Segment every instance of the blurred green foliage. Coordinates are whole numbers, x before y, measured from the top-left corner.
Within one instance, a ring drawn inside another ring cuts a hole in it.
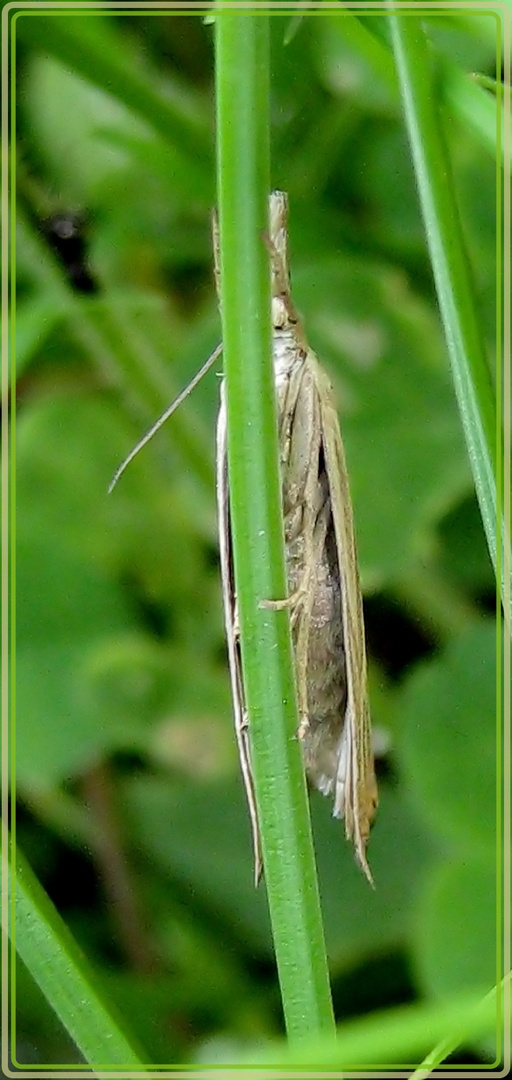
[[[234,747],[220,596],[213,479],[217,379],[209,376],[107,497],[106,489],[118,462],[219,341],[219,326],[212,277],[209,212],[214,199],[212,29],[197,15],[24,16],[18,20],[17,107],[18,235],[17,239],[16,544],[18,842],[153,1062],[236,1060],[241,1047],[280,1031],[281,1019],[264,887],[253,890],[249,829]],[[285,46],[289,16],[272,17],[273,186],[289,191],[293,287],[313,345],[337,386],[355,510],[370,655],[370,690],[379,756],[381,807],[368,850],[377,890],[368,889],[326,801],[312,794],[315,839],[337,1018],[460,990],[487,991],[496,980],[496,656],[495,587],[475,500],[440,327],[406,139],[386,43],[386,19],[349,22],[331,13],[301,20]],[[443,98],[443,64],[496,76],[491,20],[432,16],[428,28],[439,63],[439,91],[470,258],[491,359],[495,348],[495,161]],[[22,1063],[79,1060],[26,971],[19,967],[17,1060]],[[71,211],[83,218],[86,292],[78,289],[49,241],[48,219]],[[468,1048],[469,1060],[493,1060],[493,1040]]]

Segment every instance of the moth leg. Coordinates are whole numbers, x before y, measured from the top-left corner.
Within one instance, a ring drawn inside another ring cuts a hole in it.
[[[289,610],[292,633],[294,637],[295,666],[296,672],[299,715],[300,719],[298,733],[299,738],[303,738],[309,727],[307,693],[308,638],[313,600],[312,578],[314,574],[314,569],[318,564],[326,536],[329,514],[329,506],[325,504],[316,520],[311,519],[310,528],[306,528],[305,556],[304,565],[299,584],[288,597],[278,600],[260,600],[260,608],[275,610]]]
[[[276,600],[264,600],[260,601],[259,606],[261,608],[278,611],[291,609],[291,616],[293,620],[294,610],[299,603],[304,593],[304,586],[301,584],[298,588],[293,591],[290,595],[282,599]]]
[[[230,526],[226,444],[226,421],[224,395],[221,389],[221,403],[217,427],[217,498],[219,521],[219,539],[224,611],[236,737],[243,781],[247,797],[252,833],[254,856],[254,880],[257,885],[262,873],[262,853],[256,799],[252,772],[248,714],[246,705],[241,666],[239,613],[235,594]]]
[[[249,726],[248,715],[246,711],[243,712],[240,722],[240,729],[241,733],[247,733],[249,730]]]

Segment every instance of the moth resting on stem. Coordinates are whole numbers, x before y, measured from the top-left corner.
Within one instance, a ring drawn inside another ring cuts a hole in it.
[[[287,194],[275,190],[270,196],[268,237],[272,279],[273,357],[277,400],[286,561],[289,597],[275,603],[261,599],[264,606],[289,609],[295,660],[300,721],[298,734],[308,777],[323,794],[334,796],[333,816],[344,819],[347,838],[353,842],[356,858],[369,881],[374,883],[366,856],[367,837],[378,805],[368,701],[363,617],[352,509],[343,444],[331,384],[310,347],[291,298],[287,244]],[[252,825],[256,881],[260,877],[262,866],[257,807],[252,776],[250,738],[242,672],[231,541],[224,388],[221,384],[221,400],[217,428],[217,492],[223,599],[237,742]],[[189,393],[222,352],[220,345],[188,386],[137,445],[114,476],[110,491],[127,465]],[[214,213],[213,234],[216,280],[219,285],[219,229]]]

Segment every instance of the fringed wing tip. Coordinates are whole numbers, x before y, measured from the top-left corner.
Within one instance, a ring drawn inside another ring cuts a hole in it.
[[[366,849],[373,821],[375,817],[377,806],[377,796],[374,792],[363,816],[361,812],[356,816],[352,807],[346,803],[335,812],[334,817],[344,818],[346,839],[353,843],[356,861],[365,875],[370,885],[375,888],[374,880],[366,856]]]
[[[356,859],[361,869],[365,875],[371,887],[375,890],[375,883],[366,856],[366,842],[356,843],[355,849]]]

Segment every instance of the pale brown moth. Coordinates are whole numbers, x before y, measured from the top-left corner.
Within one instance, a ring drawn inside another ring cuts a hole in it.
[[[268,235],[272,280],[273,357],[277,400],[286,558],[289,596],[278,602],[260,601],[264,606],[289,608],[295,657],[300,724],[298,732],[308,777],[323,794],[334,796],[333,816],[345,819],[346,837],[354,843],[356,858],[371,883],[372,879],[366,856],[367,841],[378,803],[367,691],[365,641],[353,517],[343,445],[331,384],[309,346],[291,298],[287,245],[287,194],[277,191],[270,194]],[[226,442],[226,409],[223,385],[217,429],[217,492],[223,599],[237,742],[252,825],[256,881],[261,873],[261,850],[239,642],[239,627],[232,558]],[[220,345],[189,385],[138,444],[114,476],[111,489],[128,463],[183,400],[221,353]],[[217,285],[219,274],[219,232],[214,214],[213,231]]]
[[[291,298],[287,246],[288,202],[284,192],[271,193],[268,244],[271,258],[272,284],[273,355],[278,412],[280,456],[289,598],[272,606],[287,606],[290,612],[295,657],[300,724],[298,733],[308,777],[324,795],[334,795],[334,817],[344,817],[347,838],[353,840],[356,856],[368,879],[372,881],[365,851],[377,801],[367,690],[364,630],[352,510],[344,452],[331,384],[308,344]],[[238,618],[233,576],[226,449],[226,415],[222,390],[217,433],[217,488],[223,595],[235,720],[242,769],[252,821],[257,876],[261,858],[256,804],[251,772],[249,736],[238,637]],[[218,277],[218,230],[214,219],[214,247]]]

